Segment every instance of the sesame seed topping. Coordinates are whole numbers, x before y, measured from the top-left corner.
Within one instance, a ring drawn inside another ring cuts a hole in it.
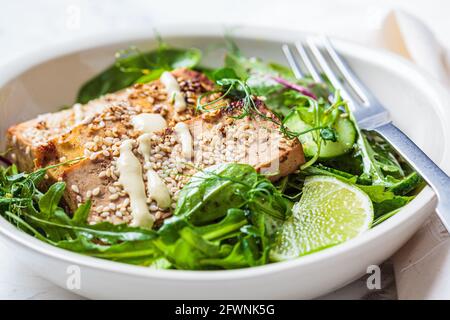
[[[117,200],[119,198],[119,194],[115,193],[116,194],[113,194],[109,196],[109,200]]]
[[[92,190],[92,195],[94,196],[98,196],[100,193],[100,187],[96,187],[96,188]]]

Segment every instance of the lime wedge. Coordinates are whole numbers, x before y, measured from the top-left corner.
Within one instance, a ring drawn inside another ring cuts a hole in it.
[[[370,198],[358,188],[343,182],[335,178],[326,176],[306,177],[301,200],[293,206],[293,214],[281,226],[276,238],[274,246],[271,251],[271,259],[277,261],[291,259],[327,248],[343,242],[355,237],[370,228],[373,220],[373,207]]]

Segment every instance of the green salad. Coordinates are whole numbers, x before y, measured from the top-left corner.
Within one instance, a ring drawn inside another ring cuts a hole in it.
[[[214,90],[206,92],[198,99],[195,112],[202,114],[218,108],[229,108],[228,101],[239,101],[240,111],[234,118],[261,117],[274,123],[286,138],[300,141],[306,161],[293,172],[274,181],[247,163],[224,163],[198,170],[181,190],[169,217],[160,225],[150,228],[105,222],[87,223],[92,204],[89,199],[72,212],[65,206],[62,197],[68,186],[62,181],[49,185],[43,184],[48,170],[80,160],[74,159],[30,172],[20,172],[15,164],[3,157],[4,166],[0,166],[0,215],[21,230],[51,245],[89,256],[160,269],[216,270],[252,267],[301,257],[347,241],[376,226],[394,215],[413,198],[423,186],[423,181],[385,141],[374,133],[360,130],[345,101],[329,83],[316,83],[310,78],[296,79],[290,69],[282,65],[246,56],[233,41],[227,38],[225,57],[221,68],[210,68],[202,64],[202,52],[194,48],[174,48],[162,42],[155,51],[142,52],[134,48],[118,52],[114,64],[84,84],[79,91],[76,103],[83,104],[108,93],[112,93],[135,84],[147,83],[160,78],[164,72],[180,68],[188,68],[205,74],[214,84]],[[260,101],[273,113],[270,117],[262,113],[258,107]],[[211,94],[215,97],[205,102],[204,97]]]

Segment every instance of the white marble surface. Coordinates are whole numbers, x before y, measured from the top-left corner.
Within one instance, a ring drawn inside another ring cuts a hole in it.
[[[318,0],[311,1],[288,0],[271,1],[255,0],[203,1],[199,0],[183,1],[166,1],[154,3],[147,0],[110,1],[64,0],[16,0],[12,1],[1,1],[0,20],[0,45],[2,53],[0,59],[0,67],[15,59],[51,44],[62,44],[87,35],[110,33],[120,30],[146,28],[150,29],[161,24],[194,22],[198,21],[228,25],[257,25],[296,28],[305,31],[323,32],[372,46],[380,46],[378,32],[383,18],[390,9],[400,7],[418,16],[429,25],[440,41],[448,47],[450,43],[450,21],[448,17],[450,10],[450,1],[436,0]],[[0,299],[76,299],[81,298],[36,276],[24,266],[15,261],[14,254],[10,252],[0,242]],[[364,278],[324,298],[374,298],[366,291]],[[395,287],[392,274],[388,263],[385,267],[385,290],[376,294],[377,298],[395,298]]]

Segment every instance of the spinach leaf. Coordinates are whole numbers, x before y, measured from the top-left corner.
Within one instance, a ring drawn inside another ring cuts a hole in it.
[[[198,235],[190,241],[185,238],[194,247],[199,251],[203,251],[201,255],[197,252],[198,262],[197,267],[210,269],[221,268],[230,269],[261,265],[268,263],[268,254],[270,247],[270,235],[267,231],[265,221],[266,215],[235,209],[230,209],[224,219],[220,222],[207,227],[210,231],[212,226],[217,230],[212,233],[217,235],[220,233],[219,238],[223,239],[223,234],[220,230],[232,228],[240,232],[235,232],[233,238],[225,238],[220,246],[212,246],[211,242],[206,243],[198,236],[203,232],[205,227],[197,227],[195,231]],[[209,231],[208,235],[203,235],[203,239],[212,234]],[[234,221],[239,220],[237,224]],[[182,231],[186,232],[187,228]]]
[[[239,78],[234,69],[230,68],[222,68],[215,70],[212,74],[212,80],[216,81],[214,82],[219,82],[224,79],[239,79]]]
[[[257,182],[258,176],[253,167],[243,164],[224,164],[211,167],[199,172],[193,176],[189,182],[180,192],[175,215],[183,215],[189,221],[195,225],[202,225],[224,216],[229,208],[240,208],[248,201],[242,196],[251,189],[253,185]]]
[[[232,163],[213,166],[206,169],[195,174],[184,188],[180,191],[176,209],[174,215],[181,215],[194,225],[204,225],[224,216],[228,210],[234,208],[238,209],[247,204],[251,211],[267,214],[279,219],[283,219],[290,213],[291,205],[273,185],[273,184],[264,177],[258,174],[252,166],[246,164]]]
[[[117,54],[116,62],[105,70],[84,84],[79,91],[77,99],[77,103],[85,103],[107,93],[115,92],[136,83],[145,83],[157,79],[165,71],[169,71],[178,68],[193,68],[198,65],[201,59],[201,52],[196,48],[186,49],[169,48],[167,45],[161,45],[158,49],[148,52],[141,52],[134,48],[126,51],[122,51]]]

